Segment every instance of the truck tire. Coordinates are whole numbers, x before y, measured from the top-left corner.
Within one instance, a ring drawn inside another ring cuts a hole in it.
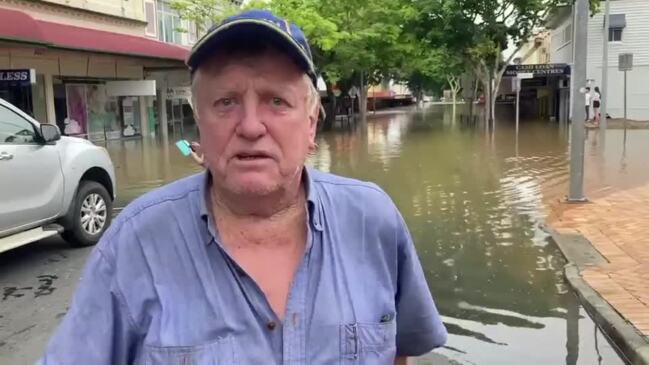
[[[94,245],[98,242],[101,236],[110,224],[112,216],[112,201],[108,192],[104,186],[95,181],[81,181],[72,205],[70,225],[66,227],[62,235],[65,240],[69,242],[72,246],[78,247]]]

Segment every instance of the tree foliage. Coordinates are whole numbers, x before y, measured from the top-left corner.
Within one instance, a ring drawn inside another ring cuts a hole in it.
[[[506,49],[518,49],[539,30],[543,27],[547,15],[559,7],[572,5],[575,0],[252,0],[245,8],[266,8],[298,24],[309,38],[317,68],[326,82],[330,91],[334,84],[357,85],[363,91],[368,84],[377,84],[388,77],[408,84],[413,92],[420,94],[424,91],[436,91],[448,85],[448,80],[459,80],[464,72],[474,73],[482,82],[483,89],[491,95],[498,88],[504,69],[516,52],[511,52],[507,59],[502,56]],[[210,25],[238,10],[230,0],[173,0],[172,5],[183,18],[196,22],[199,30],[203,31]],[[593,13],[599,9],[600,0],[590,0]]]

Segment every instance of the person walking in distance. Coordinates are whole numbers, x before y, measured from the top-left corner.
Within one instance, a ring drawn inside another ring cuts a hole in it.
[[[592,102],[594,115],[593,117],[595,126],[599,126],[599,125],[601,118],[600,110],[601,104],[601,95],[599,87],[595,87],[594,89],[594,93],[592,96]]]
[[[584,95],[585,99],[585,113],[586,111],[585,117],[585,121],[589,121],[590,119],[590,110],[592,99],[591,89],[590,87],[586,87],[586,91]]]

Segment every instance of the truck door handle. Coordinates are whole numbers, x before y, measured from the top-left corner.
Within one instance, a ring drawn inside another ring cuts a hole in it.
[[[0,152],[0,160],[9,160],[13,159],[14,155],[7,152]]]

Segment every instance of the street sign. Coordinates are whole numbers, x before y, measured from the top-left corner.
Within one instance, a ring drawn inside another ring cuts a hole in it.
[[[633,55],[634,54],[630,53],[619,54],[619,71],[631,71],[633,68]]]
[[[532,79],[534,78],[534,74],[532,73],[517,73],[517,78],[522,80],[523,79]]]
[[[36,83],[36,74],[34,69],[4,69],[0,71],[0,85],[13,85],[28,86],[32,84]]]
[[[633,53],[624,53],[619,55],[619,70],[624,72],[624,118],[626,124],[627,114],[627,72],[633,69]]]

